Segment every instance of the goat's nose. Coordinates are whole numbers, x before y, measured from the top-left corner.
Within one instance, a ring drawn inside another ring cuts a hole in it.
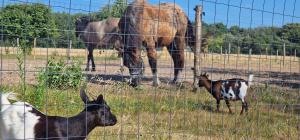
[[[116,124],[117,123],[117,119],[115,115],[112,115],[110,121],[110,126],[112,126]]]
[[[113,121],[116,122],[117,122],[117,119],[115,115],[113,115]]]

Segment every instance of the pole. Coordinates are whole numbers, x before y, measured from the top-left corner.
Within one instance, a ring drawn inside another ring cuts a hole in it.
[[[231,52],[231,43],[229,43],[228,49],[227,60],[228,62],[226,63],[230,63],[229,62],[230,57],[229,59]]]
[[[296,60],[297,56],[297,50],[295,48],[294,53],[294,60]]]
[[[284,42],[283,47],[283,67],[285,65],[285,61],[286,51],[286,46]]]
[[[36,38],[34,38],[33,45],[33,50],[32,48],[33,54],[34,59],[35,61],[35,57],[36,53],[35,51],[36,45]]]
[[[71,55],[72,41],[73,40],[69,40],[69,45],[67,54],[68,53],[67,55],[69,61],[71,56]]]
[[[202,25],[202,7],[201,5],[197,5],[195,9],[194,9],[196,12],[195,23],[196,21],[196,45],[194,51],[194,77],[193,82],[194,90],[192,91],[196,92],[198,89],[198,78],[197,78],[199,74],[200,69],[199,62],[200,50],[202,43]]]
[[[251,65],[252,51],[251,47],[249,50],[248,61],[248,73],[249,73],[251,69],[250,70]]]
[[[278,55],[279,53],[277,48],[276,53],[276,62],[278,59]]]
[[[19,40],[19,38],[17,38],[17,47],[20,47]]]

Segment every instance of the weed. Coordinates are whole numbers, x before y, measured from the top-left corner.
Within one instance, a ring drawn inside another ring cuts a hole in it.
[[[65,89],[68,88],[78,88],[80,85],[83,79],[83,76],[82,71],[80,66],[81,64],[81,62],[75,60],[72,64],[67,65],[61,60],[57,60],[52,57],[51,57],[47,64],[47,67],[42,70],[39,74],[38,78],[40,82],[43,82],[44,81],[48,87],[53,88]]]

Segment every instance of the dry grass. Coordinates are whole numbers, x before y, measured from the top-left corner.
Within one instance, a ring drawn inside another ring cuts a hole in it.
[[[272,86],[260,86],[257,82],[270,81],[274,79],[282,81],[288,85],[290,81],[298,83],[299,79],[295,78],[300,70],[299,60],[292,57],[286,57],[285,66],[282,60],[277,59],[273,56],[252,56],[250,60],[247,55],[230,55],[228,62],[224,55],[212,54],[205,58],[202,58],[201,67],[203,71],[211,71],[212,79],[220,79],[230,77],[240,77],[245,78],[248,73],[248,67],[259,75],[255,76],[255,85],[251,90],[249,94],[250,106],[250,112],[246,115],[240,116],[241,102],[236,102],[232,103],[235,113],[234,115],[227,114],[228,110],[224,102],[221,102],[222,108],[221,114],[215,112],[215,100],[203,89],[197,93],[191,92],[192,87],[188,84],[180,88],[164,83],[161,87],[155,88],[151,86],[149,81],[144,82],[142,86],[137,89],[132,88],[123,83],[116,81],[103,81],[92,83],[88,83],[88,91],[92,97],[100,94],[104,94],[107,101],[118,118],[118,124],[112,127],[98,128],[93,131],[89,136],[90,140],[106,139],[110,140],[119,139],[188,139],[192,140],[197,139],[299,139],[300,133],[299,117],[300,111],[300,99],[299,88],[295,88]],[[41,109],[42,112],[46,112],[50,115],[71,116],[80,112],[84,108],[79,97],[79,91],[75,89],[64,90],[48,89],[44,99],[45,105]],[[1,60],[2,68],[0,79],[1,83],[0,87],[1,91],[13,91],[19,93],[21,98],[24,94],[20,91],[16,56],[13,54],[6,55],[2,54]],[[27,56],[25,61],[26,65],[26,83],[28,87],[25,94],[34,93],[34,85],[36,84],[35,75],[39,69],[46,66],[47,56]],[[113,75],[122,74],[128,74],[127,70],[123,73],[118,72],[120,61],[116,58],[109,54],[96,57],[97,69],[97,73],[90,76],[98,76],[97,74]],[[171,60],[169,56],[160,55],[159,66],[159,72],[161,76],[171,79],[173,73]],[[184,73],[184,81],[191,81],[192,77],[192,55],[186,54],[186,67]],[[148,66],[145,71],[147,76],[152,75]],[[271,73],[281,74],[281,77],[272,77]],[[85,62],[85,56],[77,57],[78,58]],[[62,59],[67,58],[64,56],[56,56]],[[145,56],[145,62],[148,63]]]
[[[248,115],[238,115],[242,104],[239,102],[232,102],[234,114],[228,114],[228,110],[224,102],[221,102],[222,108],[220,113],[215,112],[215,100],[203,89],[197,93],[190,92],[191,88],[187,86],[180,88],[169,85],[157,88],[143,86],[137,89],[132,88],[123,83],[115,83],[106,85],[88,84],[88,91],[91,97],[101,94],[105,94],[105,98],[112,109],[112,112],[118,117],[118,122],[116,126],[95,129],[89,136],[90,140],[103,139],[107,139],[111,140],[118,139],[181,139],[262,139],[295,139],[299,138],[299,116],[300,110],[295,107],[299,104],[300,98],[297,90],[286,90],[274,87],[265,88],[257,86],[252,89],[248,99],[250,100],[250,110]],[[45,99],[46,105],[41,108],[42,112],[46,112],[50,115],[69,116],[75,115],[81,111],[83,107],[77,90],[58,90],[48,89]],[[20,93],[17,86],[1,86],[3,91],[14,91]],[[33,87],[29,86],[26,92],[33,92]],[[294,108],[290,107],[295,104]]]

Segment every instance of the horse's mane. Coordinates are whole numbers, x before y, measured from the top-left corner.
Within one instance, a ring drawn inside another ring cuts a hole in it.
[[[129,5],[126,9],[124,14],[121,18],[119,23],[119,27],[122,34],[125,45],[124,48],[125,52],[128,48],[132,48],[134,46],[142,46],[141,38],[139,35],[139,30],[138,25],[140,18],[136,18],[140,15],[139,14],[143,13],[143,9],[144,10],[142,6],[139,5],[144,4],[146,0],[135,0],[134,2]],[[129,46],[131,47],[128,47]]]

